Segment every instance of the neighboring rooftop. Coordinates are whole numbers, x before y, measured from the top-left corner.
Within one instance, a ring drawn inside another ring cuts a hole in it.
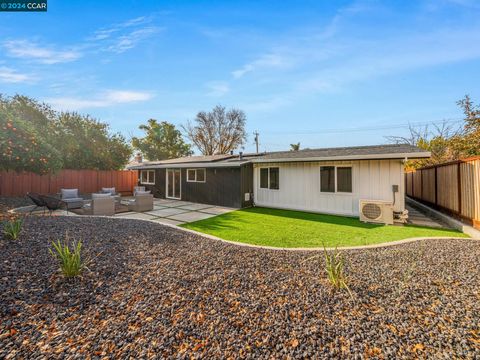
[[[180,167],[197,166],[215,167],[216,166],[237,166],[244,163],[253,162],[306,161],[339,160],[370,159],[405,159],[426,158],[430,157],[430,152],[408,144],[392,144],[386,145],[327,148],[311,149],[307,149],[296,151],[285,151],[275,152],[240,154],[232,154],[201,156],[194,156],[158,161],[144,162],[140,164],[128,167],[132,169],[158,168],[167,167],[174,164]]]

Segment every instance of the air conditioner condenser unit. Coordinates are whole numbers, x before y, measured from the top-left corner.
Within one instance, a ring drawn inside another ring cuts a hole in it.
[[[378,200],[359,200],[359,206],[360,220],[364,222],[386,224],[393,225],[393,205],[391,202]]]

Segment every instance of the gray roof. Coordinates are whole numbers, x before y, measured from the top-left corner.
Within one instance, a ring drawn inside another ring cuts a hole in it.
[[[391,159],[400,158],[402,159],[406,157],[411,158],[423,158],[430,157],[430,153],[415,146],[407,144],[390,144],[388,145],[360,146],[352,147],[323,148],[315,149],[307,149],[296,151],[291,151],[273,152],[267,153],[260,157],[256,162],[281,161],[338,160],[345,159]]]
[[[234,155],[228,154],[222,155],[200,156],[194,156],[158,161],[146,162],[133,166],[128,167],[132,169],[166,168],[176,164],[176,167],[218,167],[239,166],[246,163],[253,162],[277,162],[300,161],[356,160],[369,159],[405,159],[426,158],[430,157],[430,153],[415,146],[404,144],[363,146],[349,147],[307,149],[296,151],[289,151],[273,152],[254,154],[245,154],[240,158],[239,154]]]

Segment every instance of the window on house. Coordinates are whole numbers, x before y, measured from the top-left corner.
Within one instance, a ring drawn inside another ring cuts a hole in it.
[[[276,168],[269,168],[269,176],[270,180],[269,181],[270,189],[279,189],[279,169],[278,167]]]
[[[273,167],[271,168],[261,168],[260,171],[260,188],[271,189],[279,190],[279,168],[277,167]]]
[[[350,167],[320,166],[320,192],[339,192],[352,193],[352,168]]]
[[[333,166],[321,166],[320,169],[320,174],[321,192],[335,192],[335,167]]]
[[[268,188],[268,168],[261,168],[260,171],[260,188]]]
[[[352,168],[350,167],[337,167],[337,192],[344,192],[351,193],[352,191]]]
[[[206,180],[205,181],[206,176],[205,169],[187,169],[187,182],[205,182]]]
[[[155,170],[141,170],[140,175],[140,182],[143,184],[155,184]]]

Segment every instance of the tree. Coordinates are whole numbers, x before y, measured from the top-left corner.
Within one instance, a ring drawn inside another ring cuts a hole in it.
[[[225,154],[234,150],[245,143],[247,136],[245,128],[246,121],[246,117],[243,111],[236,109],[232,109],[228,111],[222,106],[218,105],[209,112],[202,111],[197,114],[194,125],[189,122],[183,128],[186,132],[188,137],[191,141],[204,155]]]
[[[295,144],[290,144],[291,149],[289,150],[294,151],[299,151],[300,149],[300,142],[299,142]]]
[[[0,153],[1,157],[0,170],[30,171],[41,174],[58,170],[63,168],[76,169],[99,169],[103,170],[120,169],[127,163],[132,151],[121,134],[110,134],[107,124],[102,123],[87,116],[69,112],[58,113],[45,104],[24,96],[16,95],[12,97],[0,97]]]
[[[17,95],[11,98],[0,97],[0,153],[1,157],[0,166],[0,170],[29,171],[42,174],[60,169],[63,164],[61,154],[53,145],[52,136],[54,132],[51,117],[53,113],[51,109],[45,104],[41,104],[33,100],[23,96]]]
[[[469,96],[465,94],[465,97],[456,103],[461,107],[465,116],[463,129],[461,133],[451,139],[451,147],[453,152],[459,157],[470,157],[480,154],[480,106],[474,105]]]
[[[132,150],[122,135],[117,133],[110,134],[108,125],[86,115],[82,115],[75,112],[62,112],[58,116],[55,122],[57,139],[56,146],[60,149],[63,156],[64,168],[71,169],[84,169],[111,170],[122,169],[126,164],[131,155]]]
[[[430,151],[432,155],[430,159],[413,161],[409,161],[407,165],[409,167],[417,168],[422,166],[441,163],[468,157],[480,154],[480,107],[475,105],[467,94],[463,99],[456,102],[461,107],[465,116],[463,126],[457,129],[449,126],[445,120],[440,126],[434,126],[432,131],[427,125],[422,129],[416,129],[410,125],[409,130],[409,135],[405,137],[393,136],[386,137],[392,142],[397,143],[406,143],[417,146],[423,149]]]
[[[140,125],[139,128],[145,132],[146,136],[142,138],[132,137],[132,146],[137,149],[149,160],[162,160],[192,155],[191,146],[184,142],[181,132],[176,129],[174,125],[165,121],[159,123],[154,119],[149,119],[147,125]]]

